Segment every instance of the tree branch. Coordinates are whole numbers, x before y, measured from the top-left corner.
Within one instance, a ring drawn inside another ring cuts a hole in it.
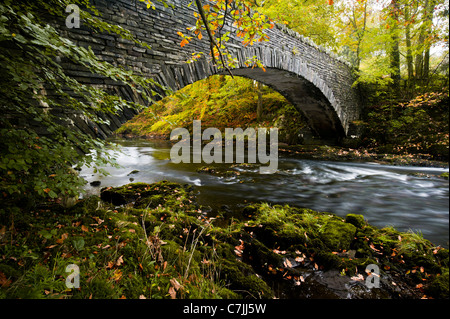
[[[225,63],[222,53],[219,46],[218,45],[210,28],[209,27],[205,12],[204,11],[203,6],[201,2],[201,0],[196,0],[196,5],[198,9],[202,20],[204,24],[209,38],[211,51],[211,55],[215,64],[217,63],[214,54],[214,46],[218,50],[219,56],[221,60],[222,65],[226,68],[229,74],[234,78],[234,77],[231,71]]]

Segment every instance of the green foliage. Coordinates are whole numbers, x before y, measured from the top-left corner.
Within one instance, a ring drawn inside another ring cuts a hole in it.
[[[448,160],[449,150],[449,122],[448,89],[443,92],[429,93],[418,96],[406,103],[391,104],[387,103],[379,106],[373,106],[368,110],[365,136],[363,142],[366,147],[372,148],[376,151],[382,153],[407,154],[427,154],[438,159]]]
[[[196,39],[203,40],[204,33],[210,44],[210,54],[213,64],[220,69],[224,68],[228,70],[237,66],[238,58],[232,54],[228,48],[228,43],[231,32],[235,33],[241,39],[244,46],[252,45],[258,42],[268,41],[269,37],[264,31],[275,26],[266,15],[251,9],[254,5],[253,1],[243,0],[213,0],[209,1],[204,5],[201,0],[194,0],[188,5],[191,6],[194,2],[198,10],[193,14],[197,20],[195,25],[187,28],[191,35],[186,35],[182,32],[176,32],[182,39],[180,46],[183,47]],[[252,65],[265,69],[260,61],[251,57],[244,57],[247,62],[253,61]],[[193,62],[205,54],[204,52],[193,52],[192,59],[188,62]]]
[[[158,85],[152,81],[135,75],[130,71],[114,66],[97,58],[91,49],[77,46],[47,23],[49,15],[60,16],[65,14],[65,7],[70,2],[62,0],[42,1],[24,1],[16,2],[8,0],[0,3],[0,109],[3,115],[0,119],[0,153],[0,197],[7,200],[19,200],[24,197],[37,199],[76,196],[84,182],[70,167],[76,164],[99,165],[114,161],[110,158],[97,155],[107,143],[72,128],[67,119],[67,113],[75,113],[95,123],[105,123],[99,116],[99,112],[108,113],[116,113],[125,108],[142,108],[117,96],[111,95],[99,88],[82,84],[75,79],[67,75],[60,62],[72,63],[81,69],[127,84],[150,103],[152,94],[150,85]],[[85,0],[69,1],[87,9],[81,11],[82,22],[98,32],[116,33],[128,39],[133,39],[130,33],[120,27],[106,23],[96,16],[98,12]]]
[[[259,89],[253,80],[239,77],[232,78],[228,76],[213,76],[205,80],[197,82],[162,100],[140,114],[117,130],[116,133],[123,134],[131,134],[136,136],[155,135],[168,136],[175,127],[182,127],[192,130],[192,120],[202,120],[202,128],[215,127],[222,131],[226,128],[242,127],[244,129],[248,127],[270,127],[274,126],[280,129],[279,137],[280,141],[288,143],[297,143],[298,131],[306,127],[306,122],[298,111],[282,96],[268,87],[263,86]],[[257,119],[258,90],[260,89],[263,114],[261,120]]]
[[[262,2],[258,10],[278,22],[286,25],[290,28],[311,39],[316,43],[345,58],[356,68],[358,77],[355,84],[370,84],[382,93],[398,85],[397,80],[405,84],[401,91],[397,86],[391,94],[410,97],[421,92],[427,92],[448,85],[448,3],[442,0],[421,0],[417,1],[405,0],[384,1],[362,0],[314,0],[302,1],[268,0]],[[432,47],[440,49],[430,54]]]
[[[291,1],[270,0],[261,2],[261,6],[257,9],[280,23],[284,24],[289,28],[308,38],[312,39],[316,44],[335,49],[339,45],[335,39],[335,32],[333,27],[334,7],[326,4],[326,0],[301,1],[297,0]]]

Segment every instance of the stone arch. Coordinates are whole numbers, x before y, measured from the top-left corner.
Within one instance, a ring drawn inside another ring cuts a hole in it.
[[[352,121],[359,119],[361,105],[358,93],[353,87],[354,78],[351,66],[338,57],[284,26],[277,25],[272,29],[266,31],[271,41],[259,43],[251,47],[244,47],[236,36],[231,35],[230,45],[232,53],[239,61],[239,66],[232,71],[235,75],[251,78],[270,86],[283,95],[304,115],[313,131],[323,139],[339,139],[351,134],[350,129]],[[130,30],[138,39],[151,45],[151,49],[137,47],[135,43],[109,34],[98,34],[86,28],[68,30],[62,25],[61,30],[77,44],[90,47],[102,59],[117,64],[121,64],[148,77],[154,78],[161,84],[175,91],[195,82],[216,74],[224,74],[204,58],[190,64],[185,63],[193,52],[209,52],[209,43],[204,39],[181,48],[177,31],[189,25],[194,25],[193,8],[188,6],[190,0],[172,0],[174,7],[167,7],[155,2],[156,10],[147,10],[144,3],[136,0],[95,0],[95,5],[107,21],[120,25]],[[74,69],[72,74],[83,83],[99,85],[107,88],[129,100],[140,102],[126,87],[95,75],[89,75]],[[102,125],[101,129],[106,136],[136,113],[126,110],[117,116],[105,115],[111,126]],[[266,73],[257,68],[252,69],[245,65],[245,59],[256,56],[266,67]]]

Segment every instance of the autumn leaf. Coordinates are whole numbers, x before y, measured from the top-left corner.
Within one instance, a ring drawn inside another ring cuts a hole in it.
[[[117,282],[120,281],[121,277],[122,279],[123,274],[121,270],[120,269],[116,269],[118,270],[115,270],[112,278]]]
[[[304,261],[304,258],[299,256],[298,255],[295,259],[296,262],[300,262],[299,263]]]
[[[332,0],[328,0],[328,4],[331,5],[335,4],[334,3],[334,1]]]
[[[68,233],[65,233],[61,235],[61,238],[56,240],[57,245],[58,244],[62,244],[64,241],[64,240],[68,238]]]
[[[293,266],[291,262],[290,262],[288,258],[286,258],[283,263],[285,267],[292,268]]]
[[[87,227],[83,225],[82,224],[81,229],[83,232],[88,232],[89,231]]]
[[[121,266],[122,265],[124,261],[123,260],[123,255],[121,255],[116,262],[116,266]]]
[[[12,281],[9,279],[7,279],[5,274],[1,272],[0,273],[0,286],[5,288],[9,287]]]
[[[168,291],[171,298],[172,299],[176,299],[176,292],[175,290],[172,286],[168,289],[170,290]]]
[[[170,282],[175,290],[177,291],[181,288],[181,284],[174,278],[170,279]]]

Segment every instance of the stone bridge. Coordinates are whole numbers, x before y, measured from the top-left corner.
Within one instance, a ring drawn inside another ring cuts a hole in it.
[[[257,80],[271,87],[286,97],[306,118],[313,133],[322,139],[337,140],[351,134],[351,122],[360,118],[360,104],[358,92],[352,86],[354,80],[350,65],[307,39],[283,26],[277,26],[266,31],[271,41],[244,47],[236,36],[230,40],[233,54],[240,60],[238,68],[232,70],[233,74]],[[216,67],[205,58],[190,64],[184,63],[191,58],[193,52],[209,52],[209,44],[205,36],[202,41],[196,40],[182,48],[180,46],[181,38],[177,35],[178,31],[186,33],[186,27],[195,25],[194,6],[188,7],[190,0],[168,0],[174,7],[166,7],[156,2],[156,10],[146,9],[146,4],[137,0],[96,0],[92,1],[106,21],[120,25],[129,30],[139,39],[149,44],[152,50],[140,47],[133,42],[113,35],[95,33],[83,25],[78,29],[68,29],[64,26],[60,27],[62,34],[82,46],[90,46],[97,56],[116,65],[122,65],[146,76],[156,79],[159,83],[176,91],[195,82],[219,73]],[[69,74],[81,82],[108,89],[128,100],[141,102],[140,97],[133,94],[132,90],[109,79],[73,68],[69,64],[66,68]],[[97,129],[101,135],[107,136],[136,114],[133,110],[125,110],[122,114],[115,116],[105,114],[103,118],[109,120],[110,125],[98,125]],[[258,57],[267,70],[245,67],[244,60],[254,56]],[[74,124],[85,132],[92,132],[94,125],[86,122],[81,118],[74,117]]]

